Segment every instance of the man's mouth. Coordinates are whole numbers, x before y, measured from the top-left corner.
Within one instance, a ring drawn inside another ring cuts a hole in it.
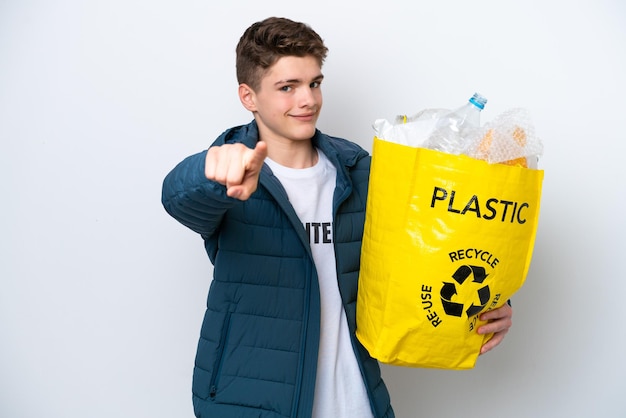
[[[314,119],[315,115],[315,113],[306,113],[308,114],[293,115],[291,116],[298,120],[303,121],[310,121]]]

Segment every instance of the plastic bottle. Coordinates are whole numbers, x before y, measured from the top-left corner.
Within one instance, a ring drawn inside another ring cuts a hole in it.
[[[466,104],[448,113],[438,120],[433,131],[424,145],[428,148],[456,155],[464,153],[467,146],[468,138],[475,133],[480,126],[480,114],[488,100],[479,93],[475,93]]]

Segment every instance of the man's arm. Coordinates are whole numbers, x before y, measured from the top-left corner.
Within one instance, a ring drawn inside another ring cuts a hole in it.
[[[259,142],[255,149],[250,149],[241,144],[228,144],[212,147],[208,150],[188,157],[176,166],[164,179],[162,191],[162,203],[166,211],[184,225],[205,237],[211,236],[218,227],[225,212],[239,200],[247,200],[257,187],[260,171],[267,153],[266,144]]]

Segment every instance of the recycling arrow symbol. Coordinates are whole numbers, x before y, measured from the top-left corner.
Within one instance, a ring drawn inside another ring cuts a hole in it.
[[[472,266],[464,265],[459,267],[452,276],[455,282],[444,282],[440,294],[443,307],[446,314],[451,316],[462,317],[464,308],[468,318],[481,312],[487,304],[490,298],[490,291],[488,285],[483,286],[477,290],[479,304],[475,305],[473,301],[466,310],[462,303],[455,302],[451,301],[453,297],[458,294],[456,284],[462,285],[466,282],[468,278],[473,277],[471,283],[483,284],[488,275],[483,267],[479,266]]]

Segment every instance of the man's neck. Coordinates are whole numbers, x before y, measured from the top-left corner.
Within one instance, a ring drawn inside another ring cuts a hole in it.
[[[312,167],[318,162],[318,152],[313,146],[311,140],[307,141],[295,141],[287,143],[274,143],[271,141],[267,142],[268,157],[279,164],[286,167],[299,169]]]

